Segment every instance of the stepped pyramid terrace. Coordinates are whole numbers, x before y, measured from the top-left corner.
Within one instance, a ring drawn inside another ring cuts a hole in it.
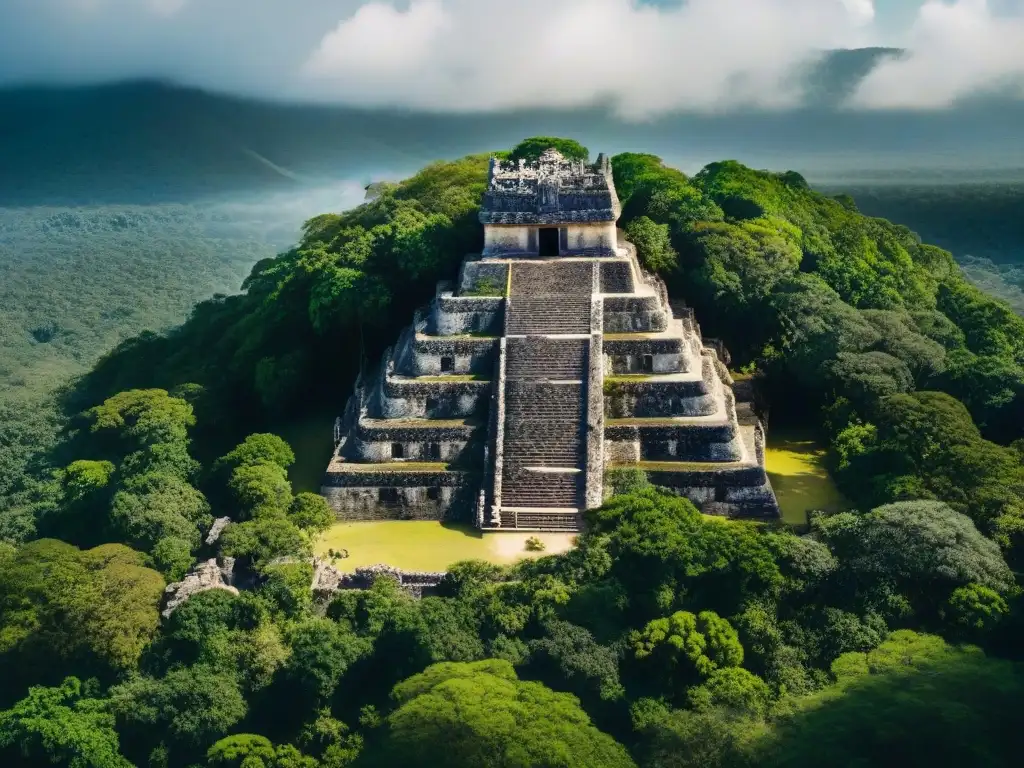
[[[671,305],[663,282],[641,269],[634,248],[615,227],[620,211],[609,161],[603,154],[592,166],[549,150],[535,163],[492,161],[479,219],[484,227],[484,252],[465,259],[456,282],[438,284],[436,297],[384,355],[377,372],[360,377],[336,428],[336,448],[321,489],[341,520],[412,519],[467,520],[484,530],[580,530],[583,510],[599,506],[611,491],[605,480],[614,469],[641,469],[653,483],[685,495],[706,513],[736,517],[777,518],[779,509],[764,469],[764,429],[748,403],[737,403],[730,375],[713,344],[705,344],[691,310]]]

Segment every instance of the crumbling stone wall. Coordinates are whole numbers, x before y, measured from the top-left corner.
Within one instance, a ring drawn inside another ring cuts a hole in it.
[[[480,257],[466,259],[462,265],[457,283],[458,287],[458,292],[462,298],[477,298],[481,296],[481,291],[490,291],[493,287],[498,289],[494,296],[503,297],[507,286],[509,265],[503,261],[484,260]],[[437,294],[441,297],[442,293]]]
[[[387,578],[396,581],[404,591],[417,598],[435,594],[438,587],[446,576],[447,572],[407,571],[383,564],[356,568],[353,573],[344,573],[322,560],[316,559],[314,563],[314,574],[312,590],[318,600],[328,600],[340,590],[369,589],[378,578]]]
[[[685,339],[678,337],[605,340],[605,353],[609,359],[610,374],[677,373],[689,371],[690,360],[689,347]],[[651,360],[651,370],[645,370],[644,360],[648,356]]]
[[[349,475],[329,475],[320,491],[336,513],[340,521],[407,520],[469,521],[472,513],[475,484],[471,475],[456,473],[443,474],[387,472],[376,473],[360,472]]]
[[[654,296],[606,296],[604,300],[603,327],[605,333],[653,333],[665,331],[668,327],[667,313],[659,306]]]
[[[417,337],[413,349],[410,369],[402,372],[412,376],[463,375],[488,375],[493,371],[496,360],[498,342],[496,338],[453,339],[430,337]]]
[[[539,250],[539,239],[536,227],[509,225],[491,225],[484,228],[485,241],[483,250],[483,254],[488,257],[537,254]]]
[[[632,416],[642,418],[681,416],[704,416],[714,414],[718,408],[716,377],[713,362],[709,356],[701,356],[701,378],[689,381],[652,382],[641,379],[634,381],[626,380],[606,381],[604,388],[605,401],[608,415],[613,418],[624,418]]]
[[[178,607],[196,594],[213,589],[221,589],[237,596],[240,591],[231,584],[234,565],[234,558],[224,558],[223,562],[218,563],[217,559],[210,559],[195,566],[181,581],[169,584],[165,589],[164,607],[162,611],[163,618],[167,618]]]
[[[432,305],[432,321],[429,329],[436,336],[453,336],[474,333],[499,335],[504,313],[504,299],[500,297],[467,297],[439,296]]]
[[[563,254],[594,256],[614,256],[616,252],[616,230],[614,221],[595,223],[571,224],[562,228],[562,250]]]

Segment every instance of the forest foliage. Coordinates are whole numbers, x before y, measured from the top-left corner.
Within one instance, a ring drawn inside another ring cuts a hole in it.
[[[968,283],[950,255],[895,224],[860,215],[853,200],[815,194],[798,174],[755,171],[733,162],[713,163],[691,179],[649,155],[625,154],[612,159],[626,227],[645,265],[696,308],[706,331],[722,338],[771,403],[770,418],[811,424],[829,445],[831,466],[856,511],[812,515],[807,531],[704,517],[690,502],[634,479],[631,489],[592,512],[574,550],[505,568],[474,561],[453,565],[436,595],[415,601],[385,577],[366,589],[314,600],[310,543],[333,519],[323,498],[293,491],[286,472],[296,457],[285,440],[248,428],[260,414],[330,397],[388,342],[409,313],[481,243],[476,213],[486,176],[485,155],[431,166],[352,211],[311,218],[293,250],[255,265],[242,294],[203,302],[181,328],[122,343],[63,397],[72,418],[45,472],[6,515],[0,567],[0,753],[4,765],[292,768],[356,766],[782,766],[898,762],[908,765],[1013,765],[1024,745],[1017,721],[1024,690],[1020,643],[1024,615],[1019,578],[1024,543],[1024,320]],[[161,617],[163,586],[213,555],[234,557],[246,580],[240,593],[206,591]],[[232,521],[215,542],[205,538],[214,517]],[[538,139],[511,152],[538,152],[550,139]]]
[[[180,323],[195,303],[214,294],[235,293],[254,262],[289,245],[307,215],[338,199],[336,191],[304,191],[286,197],[263,194],[192,204],[131,205],[64,207],[0,208],[0,510],[22,503],[24,487],[40,472],[39,453],[53,444],[64,421],[53,395],[70,378],[86,373],[100,356],[122,341],[147,330],[161,332]],[[0,538],[15,538],[25,533],[0,524]]]

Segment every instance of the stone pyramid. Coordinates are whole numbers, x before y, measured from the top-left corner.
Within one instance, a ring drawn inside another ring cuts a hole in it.
[[[548,150],[536,163],[492,161],[480,216],[486,238],[483,253],[466,258],[455,283],[440,283],[433,301],[385,354],[376,375],[361,377],[336,427],[336,447],[321,489],[342,520],[426,519],[471,521],[483,530],[580,530],[583,510],[599,506],[609,493],[608,472],[640,468],[653,483],[685,495],[707,513],[737,517],[777,518],[779,509],[764,469],[764,429],[748,403],[737,404],[720,345],[705,343],[690,309],[671,306],[664,283],[641,268],[634,248],[615,227],[620,211],[609,162],[603,155],[591,166]]]

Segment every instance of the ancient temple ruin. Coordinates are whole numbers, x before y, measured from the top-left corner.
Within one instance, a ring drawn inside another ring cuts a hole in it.
[[[691,311],[682,306],[673,311],[663,282],[640,267],[634,248],[615,227],[621,210],[606,156],[592,166],[549,150],[535,163],[492,161],[480,216],[486,242],[482,253],[465,259],[456,282],[440,283],[430,307],[420,310],[373,374],[360,377],[336,428],[336,447],[321,490],[342,519],[468,519],[484,530],[580,530],[583,510],[599,506],[608,494],[607,473],[622,469],[643,469],[654,484],[676,490],[706,512],[737,517],[776,517],[779,511],[764,468],[764,431],[748,402],[737,404],[728,370],[713,346],[705,344]]]

